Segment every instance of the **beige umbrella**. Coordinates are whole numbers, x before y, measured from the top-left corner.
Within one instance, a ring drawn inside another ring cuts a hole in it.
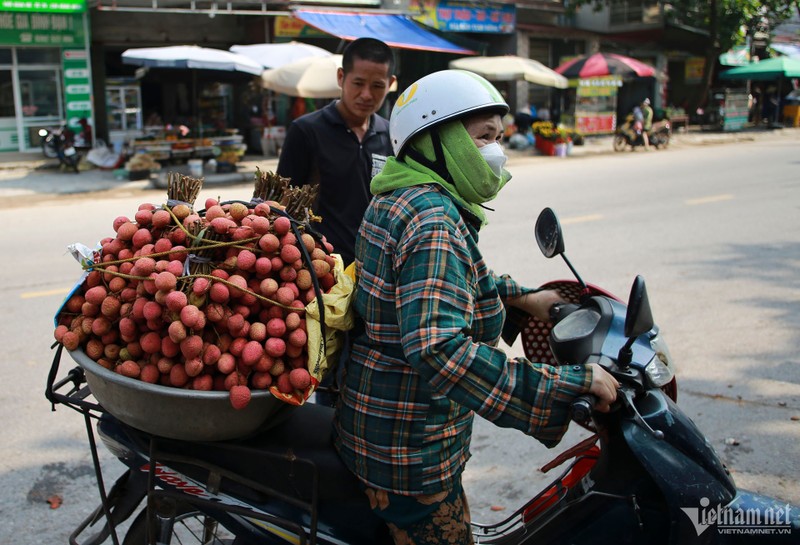
[[[284,94],[306,98],[340,98],[341,92],[337,78],[337,69],[342,66],[342,55],[331,55],[324,57],[307,57],[274,69],[266,70],[262,73],[262,87]],[[394,92],[397,87],[395,83],[389,90]]]
[[[331,55],[323,57],[307,57],[273,69],[267,70],[262,73],[262,84],[265,88],[288,95],[306,98],[338,98],[342,93],[337,81],[337,69],[342,65],[342,55]]]
[[[478,74],[491,81],[501,81],[524,80],[535,84],[562,89],[566,89],[569,83],[567,79],[541,63],[532,59],[517,56],[507,55],[506,56],[482,57],[466,57],[453,60],[449,64],[450,68],[467,70]]]

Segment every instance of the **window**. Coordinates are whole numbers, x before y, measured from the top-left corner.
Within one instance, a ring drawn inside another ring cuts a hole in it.
[[[58,79],[58,71],[51,69],[41,70],[19,70],[19,81],[21,93],[22,111],[24,117],[59,117],[59,101],[60,87]]]
[[[8,117],[15,118],[15,112],[13,92],[12,74],[11,70],[0,70],[0,118]]]
[[[55,48],[18,48],[17,53],[18,62],[20,65],[31,64],[48,64],[61,65],[59,49]]]

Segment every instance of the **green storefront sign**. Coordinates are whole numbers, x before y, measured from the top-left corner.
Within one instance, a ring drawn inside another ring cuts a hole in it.
[[[7,45],[27,46],[34,45],[38,46],[85,47],[85,34],[82,14],[13,12],[0,12],[0,44]]]
[[[17,12],[58,13],[82,13],[86,11],[86,0],[0,0],[0,11]]]
[[[81,129],[79,122],[80,118],[92,119],[92,113],[90,70],[88,60],[88,56],[85,50],[69,50],[65,49],[62,54],[66,117],[67,126],[79,133]]]

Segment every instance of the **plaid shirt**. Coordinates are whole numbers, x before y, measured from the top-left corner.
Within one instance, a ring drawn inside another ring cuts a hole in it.
[[[427,185],[400,189],[375,197],[368,208],[356,242],[356,263],[358,278],[354,306],[364,323],[364,330],[354,339],[337,410],[334,441],[342,459],[356,475],[373,487],[407,495],[430,494],[450,489],[467,462],[474,412],[500,426],[516,428],[551,447],[559,441],[568,426],[568,407],[574,397],[588,390],[592,375],[582,367],[553,367],[510,358],[497,345],[505,317],[502,299],[520,296],[526,291],[506,276],[497,278],[487,266],[477,247],[477,229],[439,186]]]

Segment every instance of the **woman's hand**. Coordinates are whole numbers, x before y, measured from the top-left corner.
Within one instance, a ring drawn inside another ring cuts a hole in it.
[[[599,399],[594,409],[601,412],[609,412],[611,403],[616,400],[617,390],[620,386],[617,380],[601,366],[595,362],[588,365],[592,370],[592,381],[590,386],[589,393],[593,394]]]
[[[511,305],[532,315],[541,321],[546,323],[550,323],[550,309],[554,303],[566,303],[557,290],[542,290],[535,292],[531,292],[509,301]]]

